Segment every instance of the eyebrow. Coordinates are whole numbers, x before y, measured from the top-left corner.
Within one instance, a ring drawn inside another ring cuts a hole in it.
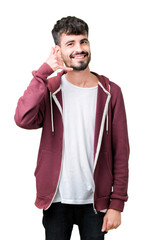
[[[66,42],[65,45],[69,44],[67,43],[72,43],[76,41],[73,40],[70,40]]]
[[[74,43],[76,41],[74,40],[70,40],[66,42],[65,45],[69,44],[70,43]],[[80,40],[80,42],[85,41],[89,42],[88,38],[84,38]]]
[[[85,38],[81,39],[81,41],[85,41],[89,42],[88,38]]]

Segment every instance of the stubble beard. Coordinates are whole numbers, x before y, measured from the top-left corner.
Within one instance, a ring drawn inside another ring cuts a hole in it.
[[[72,64],[70,67],[73,68],[74,71],[81,71],[85,70],[88,66],[91,59],[91,57],[89,56],[86,63],[83,62],[85,61],[81,61],[79,62],[79,66],[76,66]]]
[[[88,66],[91,60],[91,52],[90,55],[87,55],[87,61],[86,62],[84,61],[83,60],[79,62],[79,65],[76,65],[72,63],[68,64],[67,65],[67,61],[63,58],[63,60],[66,66],[72,68],[73,68],[74,71],[81,71],[85,70]],[[71,57],[70,58],[71,60]]]

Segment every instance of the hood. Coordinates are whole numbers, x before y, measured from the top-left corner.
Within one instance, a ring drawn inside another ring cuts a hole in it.
[[[48,89],[49,89],[51,93],[53,93],[58,89],[59,89],[61,83],[61,79],[62,75],[68,73],[65,71],[60,71],[62,72],[58,72],[56,76],[50,77],[48,80]],[[102,75],[100,75],[94,72],[90,72],[95,75],[96,75],[100,83],[101,83],[105,90],[109,92],[109,79],[106,77]]]
[[[48,88],[50,92],[50,99],[51,115],[51,119],[52,135],[54,135],[54,128],[53,109],[53,105],[52,98],[54,99],[62,115],[62,109],[59,102],[58,101],[55,95],[57,95],[55,94],[61,90],[61,78],[63,74],[66,74],[66,71],[62,71],[57,73],[57,76],[55,76],[48,78]],[[110,95],[110,86],[109,79],[106,77],[102,75],[100,75],[94,72],[90,72],[93,74],[97,76],[98,80],[98,84],[104,91],[105,92],[109,95]],[[107,109],[106,126],[106,130],[108,134],[108,107]]]

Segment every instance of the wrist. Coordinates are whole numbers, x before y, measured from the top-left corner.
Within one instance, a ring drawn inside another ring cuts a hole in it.
[[[46,78],[54,72],[50,65],[46,62],[44,62],[37,71],[37,72],[43,76],[45,77],[43,78]]]

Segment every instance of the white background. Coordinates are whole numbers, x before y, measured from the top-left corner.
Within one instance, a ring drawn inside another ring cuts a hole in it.
[[[36,162],[41,130],[24,130],[17,127],[14,122],[14,115],[16,106],[18,99],[23,93],[32,78],[31,70],[37,70],[42,63],[46,60],[53,42],[51,35],[51,30],[56,21],[61,18],[69,15],[73,15],[83,19],[88,23],[90,30],[89,39],[91,43],[92,59],[90,66],[92,71],[105,75],[121,86],[125,101],[128,123],[131,150],[130,161],[129,196],[129,201],[125,204],[125,209],[122,215],[122,225],[116,230],[109,231],[106,237],[107,240],[135,239],[139,236],[141,239],[143,232],[143,221],[141,217],[144,213],[143,208],[144,193],[143,190],[144,179],[143,168],[144,156],[143,152],[144,146],[143,140],[144,130],[144,120],[143,105],[144,99],[143,88],[144,74],[143,76],[144,64],[144,12],[143,1],[137,0],[117,0],[85,1],[77,0],[69,1],[27,0],[23,1],[13,0],[14,1],[6,0],[0,3],[0,22],[1,26],[0,31],[0,117],[0,211],[0,239],[5,240],[9,239],[22,240],[40,240],[44,239],[44,230],[41,222],[42,214],[41,210],[37,209],[34,205],[36,191],[34,173]],[[78,226],[74,226],[71,240],[79,239]]]

